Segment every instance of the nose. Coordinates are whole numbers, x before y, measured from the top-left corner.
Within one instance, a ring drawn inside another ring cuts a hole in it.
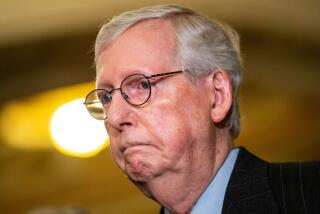
[[[123,95],[121,94],[120,90],[115,90],[112,96],[112,100],[109,107],[108,111],[108,115],[106,120],[105,123],[109,126],[116,130],[121,131],[127,126],[131,126],[132,124],[131,118],[130,116],[132,108],[124,99]]]

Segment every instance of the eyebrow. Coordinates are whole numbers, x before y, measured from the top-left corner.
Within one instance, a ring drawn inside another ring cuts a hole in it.
[[[109,88],[113,89],[113,86],[107,82],[103,80],[98,82],[97,76],[96,75],[94,79],[95,81],[96,89],[104,89]]]
[[[120,74],[121,81],[119,85],[119,86],[114,87],[112,84],[108,83],[110,81],[103,80],[103,78],[100,85],[99,83],[99,87],[96,88],[105,89],[113,89],[119,87],[120,87],[121,82],[127,77],[133,74],[142,74],[146,76],[152,76],[151,71],[152,70],[144,70],[146,71],[140,70],[129,70],[125,72],[122,72],[121,76]],[[95,77],[95,80],[97,84],[97,77]],[[98,84],[96,85],[98,86]],[[148,71],[150,72],[147,72]]]
[[[102,83],[97,84],[96,87],[98,89],[104,89],[111,90],[115,88],[111,85],[107,83],[102,82]]]

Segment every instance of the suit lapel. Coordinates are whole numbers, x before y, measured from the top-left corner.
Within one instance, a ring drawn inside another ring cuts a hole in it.
[[[254,213],[275,214],[279,211],[274,199],[273,194],[269,185],[268,176],[268,163],[256,157],[243,148],[240,149],[235,166],[229,181],[225,196],[222,214],[234,214],[238,213],[247,214]]]

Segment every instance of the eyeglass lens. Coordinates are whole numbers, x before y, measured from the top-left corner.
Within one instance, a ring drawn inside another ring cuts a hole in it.
[[[150,96],[151,92],[151,86],[149,81],[147,77],[141,74],[133,74],[124,79],[120,87],[121,94],[124,99],[130,104],[136,106],[142,105],[142,104],[146,103]],[[102,120],[107,119],[108,113],[112,99],[113,93],[118,89],[114,89],[109,91],[102,89],[96,89],[88,94],[85,101],[86,106],[89,112],[95,119]]]

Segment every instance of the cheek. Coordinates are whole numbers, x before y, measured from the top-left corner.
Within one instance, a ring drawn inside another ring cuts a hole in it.
[[[152,105],[154,104],[147,113],[146,118],[151,118],[148,122],[152,123],[150,132],[154,135],[158,137],[160,142],[164,143],[166,148],[172,151],[165,151],[169,154],[176,152],[180,152],[182,155],[182,151],[187,152],[186,150],[192,149],[192,143],[200,140],[207,135],[206,130],[210,123],[210,105],[208,101],[209,100],[201,99],[196,90],[189,88],[182,87],[170,90],[166,90],[166,94],[163,96],[159,95]]]
[[[179,87],[175,88],[174,87],[170,88],[166,88],[165,93],[158,93],[154,99],[152,96],[152,103],[144,109],[144,118],[148,118],[155,123],[154,127],[160,132],[165,135],[174,132],[182,133],[191,131],[185,129],[192,129],[197,122],[197,121],[201,121],[208,120],[207,116],[210,116],[210,108],[206,107],[210,105],[205,101],[200,99],[198,95],[195,90],[191,88]],[[163,89],[159,91],[163,91]]]
[[[147,117],[149,118],[144,126],[153,137],[155,141],[163,151],[165,156],[177,156],[182,155],[182,151],[187,148],[187,144],[192,141],[192,132],[190,124],[186,119],[187,116],[183,110],[179,106],[165,103],[167,102],[163,98],[161,105],[157,106],[160,108],[154,108],[149,112]]]

